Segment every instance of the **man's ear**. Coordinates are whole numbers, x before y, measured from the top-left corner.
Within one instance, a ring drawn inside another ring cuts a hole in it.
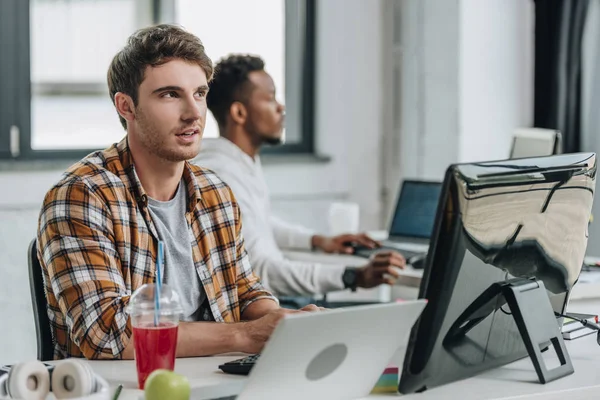
[[[114,97],[114,101],[116,109],[120,116],[127,121],[132,122],[135,118],[135,108],[133,100],[130,96],[126,94],[121,92],[117,92]]]
[[[245,105],[238,101],[236,101],[231,104],[230,109],[230,117],[235,124],[242,125],[246,122],[247,116],[247,110]]]

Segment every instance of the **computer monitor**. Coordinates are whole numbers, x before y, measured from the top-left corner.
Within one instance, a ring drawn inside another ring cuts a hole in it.
[[[528,354],[514,318],[499,297],[495,306],[478,316],[476,323],[458,340],[452,340],[452,332],[470,307],[495,284],[519,278],[544,283],[546,290],[539,289],[546,304],[551,326],[560,336],[558,326],[563,320],[556,320],[553,311],[563,313],[566,307],[569,292],[579,276],[587,244],[587,229],[595,187],[596,157],[595,153],[578,153],[536,158],[451,165],[446,172],[427,259],[418,297],[428,299],[428,305],[412,330],[399,386],[400,393],[411,393],[465,378],[524,357]]]
[[[514,131],[512,144],[509,158],[513,159],[518,158],[524,158],[546,156],[554,155],[562,153],[562,144],[561,135],[558,130],[538,128],[519,128]]]
[[[399,237],[430,238],[432,233],[435,216],[441,190],[441,182],[426,181],[418,180],[404,180],[400,192],[395,212],[390,225],[389,234],[390,237]]]

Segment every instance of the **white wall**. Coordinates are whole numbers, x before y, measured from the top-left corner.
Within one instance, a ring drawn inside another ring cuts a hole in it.
[[[462,162],[503,159],[509,156],[512,132],[518,127],[531,126],[533,119],[533,2],[512,0],[461,0],[459,28],[460,57],[459,70],[459,108],[460,143],[458,160]]]
[[[583,151],[593,151],[600,155],[600,138],[598,134],[598,127],[600,127],[600,114],[597,110],[600,106],[600,64],[600,0],[592,0],[590,4],[590,8],[583,40],[582,92],[582,121],[581,130]],[[589,226],[589,235],[587,251],[587,255],[600,256],[600,196],[598,192],[600,186],[597,181],[592,212],[596,220]]]
[[[399,40],[389,40],[390,49],[383,54],[389,64],[397,63],[399,83],[395,89],[399,99],[391,111],[397,116],[386,122],[384,139],[386,159],[383,180],[384,190],[383,215],[389,216],[393,209],[400,180],[408,177],[442,181],[447,166],[451,163],[505,158],[509,155],[510,139],[514,128],[532,124],[533,94],[533,14],[530,2],[514,0],[398,0],[396,4],[395,23],[400,31]],[[383,76],[386,81],[394,82],[393,68]],[[394,97],[391,92],[385,98],[395,104]],[[388,4],[388,13],[394,14],[394,8]]]
[[[460,133],[459,124],[459,84],[458,75],[460,59],[459,46],[459,0],[402,0],[399,24],[402,30],[401,55],[403,59],[401,66],[400,125],[397,133],[400,138],[398,152],[400,157],[401,171],[396,180],[403,176],[436,180],[442,179],[446,166],[457,160]]]

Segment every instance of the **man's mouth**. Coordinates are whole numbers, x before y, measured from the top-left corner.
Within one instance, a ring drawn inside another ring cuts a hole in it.
[[[177,136],[185,137],[189,137],[199,133],[199,129],[188,129],[176,135]]]

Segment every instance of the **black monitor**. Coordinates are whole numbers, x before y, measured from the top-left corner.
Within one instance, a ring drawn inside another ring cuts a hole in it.
[[[529,355],[514,317],[506,307],[506,302],[495,288],[498,283],[518,281],[530,282],[538,287],[548,311],[543,317],[547,317],[560,337],[560,330],[555,328],[563,321],[556,319],[554,312],[563,314],[567,304],[568,294],[580,273],[587,244],[588,226],[595,186],[596,156],[593,152],[546,157],[451,165],[445,175],[429,251],[418,297],[428,299],[428,305],[412,330],[399,386],[400,393],[411,393],[465,378]],[[536,303],[532,302],[522,309],[535,312]]]

